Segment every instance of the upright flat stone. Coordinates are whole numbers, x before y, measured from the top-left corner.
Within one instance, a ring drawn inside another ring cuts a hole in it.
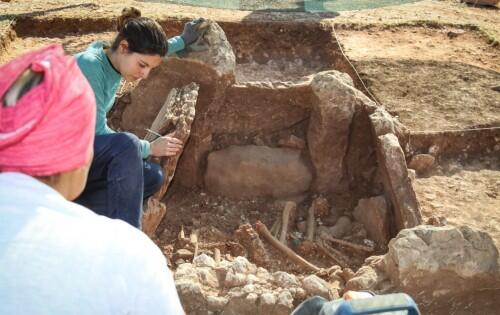
[[[353,213],[355,218],[363,224],[368,233],[369,237],[380,245],[387,245],[389,238],[389,219],[386,201],[383,196],[378,196],[372,198],[360,199]]]
[[[378,137],[377,144],[377,153],[385,190],[390,197],[393,208],[396,226],[398,230],[414,227],[422,223],[422,219],[418,202],[409,177],[404,154],[396,136],[392,132]]]
[[[299,150],[286,148],[272,148],[265,146],[248,145],[250,146],[231,146],[223,150],[211,152],[208,157],[208,163],[205,178],[205,184],[208,190],[213,193],[235,198],[254,197],[266,197],[281,198],[301,194],[308,190],[312,179],[312,174],[301,158]]]
[[[347,74],[336,71],[327,71],[316,74],[310,83],[317,100],[312,107],[307,136],[307,142],[312,163],[315,169],[315,178],[314,189],[321,193],[344,192],[348,191],[348,183],[346,175],[345,157],[347,153],[351,125],[356,108],[372,102],[358,90],[354,88],[352,80]]]

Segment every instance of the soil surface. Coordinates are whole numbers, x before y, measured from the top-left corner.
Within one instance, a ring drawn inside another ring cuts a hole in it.
[[[498,248],[500,244],[500,160],[489,159],[484,161],[474,161],[464,164],[458,161],[446,161],[433,172],[426,177],[418,178],[414,181],[414,186],[422,211],[423,216],[428,219],[434,216],[446,218],[448,224],[459,226],[468,225],[488,232],[496,243]]]
[[[494,88],[500,83],[500,49],[489,44],[484,36],[477,32],[445,27],[441,28],[415,27],[396,27],[391,29],[379,28],[371,28],[359,31],[340,30],[338,34],[347,56],[351,59],[364,81],[380,103],[384,105],[391,114],[398,116],[401,122],[413,131],[437,131],[466,128],[481,125],[500,126],[500,94]]]

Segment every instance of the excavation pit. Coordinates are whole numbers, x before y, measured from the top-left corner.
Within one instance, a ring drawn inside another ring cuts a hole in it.
[[[200,84],[196,113],[190,136],[165,200],[167,214],[153,237],[169,259],[172,267],[181,274],[196,253],[210,256],[232,264],[247,264],[234,257],[247,256],[250,261],[272,273],[273,286],[286,287],[286,281],[278,282],[279,272],[285,271],[300,278],[301,284],[311,272],[293,262],[262,238],[267,260],[259,259],[236,231],[246,230],[241,224],[262,221],[270,230],[281,215],[288,200],[297,204],[287,241],[288,246],[318,267],[326,268],[339,264],[317,248],[310,247],[306,241],[308,212],[312,204],[327,211],[316,216],[316,228],[334,226],[342,216],[350,219],[350,231],[338,237],[350,243],[375,248],[372,253],[329,242],[349,259],[345,266],[356,271],[370,255],[386,253],[387,243],[408,221],[401,209],[418,210],[417,199],[422,204],[424,217],[441,216],[442,205],[434,201],[436,194],[459,194],[456,177],[468,179],[470,188],[477,182],[487,187],[489,193],[480,200],[483,205],[499,191],[495,180],[499,169],[495,151],[499,136],[497,130],[481,133],[415,135],[411,143],[397,120],[359,92],[364,89],[341,52],[329,26],[320,22],[220,22],[234,53],[234,71],[232,75],[216,65],[194,58],[183,59],[173,58],[153,72],[149,79],[138,84],[124,86],[109,120],[117,130],[129,131],[144,137],[171,89],[181,87],[193,81]],[[112,19],[88,21],[55,20],[45,24],[42,20],[25,18],[13,28],[17,36],[0,56],[2,63],[27,50],[51,43],[63,43],[67,52],[76,54],[96,39],[112,40]],[[445,170],[420,175],[411,183],[406,165],[414,155],[431,153],[436,143],[442,149],[436,156],[436,163]],[[486,151],[486,147],[492,157],[478,166],[457,173],[450,158],[460,156],[464,166]],[[346,267],[330,273],[328,281],[338,284],[339,293],[351,275]],[[161,20],[162,24],[170,35],[179,34],[183,23],[178,20]],[[237,291],[237,283],[219,279],[218,295],[226,297],[231,289],[224,285],[234,285],[233,291]],[[195,300],[206,299],[208,304],[199,305],[198,311],[217,310],[217,301],[198,296]],[[305,299],[298,287],[293,296],[293,305]],[[455,207],[462,207],[471,196],[467,194],[462,200],[458,200]],[[377,210],[365,222],[363,212]],[[211,261],[194,262],[198,269]],[[266,40],[275,34],[281,34],[276,41]],[[292,171],[279,169],[284,164],[290,165]],[[199,240],[197,248],[192,241],[191,234]],[[439,192],[429,191],[428,187],[440,187]],[[386,206],[387,217],[378,217]],[[273,161],[277,161],[274,169],[266,168]],[[260,176],[260,180],[248,181],[253,176]],[[208,276],[206,286],[214,285]],[[180,239],[181,230],[186,237]]]

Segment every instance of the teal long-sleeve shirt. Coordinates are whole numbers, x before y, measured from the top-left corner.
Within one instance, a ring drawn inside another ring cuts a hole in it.
[[[95,41],[86,50],[75,55],[78,64],[80,69],[90,84],[95,95],[96,103],[96,122],[95,131],[96,135],[103,135],[116,132],[110,128],[107,123],[107,114],[113,106],[118,88],[119,88],[122,77],[121,74],[114,69],[106,55],[105,51],[106,43],[99,41]],[[168,53],[169,55],[184,49],[184,41],[179,35],[168,40]],[[142,154],[143,158],[147,158],[150,154],[150,142],[141,139],[142,149]]]

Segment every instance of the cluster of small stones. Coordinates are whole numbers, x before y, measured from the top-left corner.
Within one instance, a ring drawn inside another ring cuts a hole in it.
[[[272,273],[265,269],[249,262],[245,257],[236,257],[233,261],[222,260],[218,263],[210,256],[202,254],[193,259],[192,263],[180,264],[174,274],[176,286],[185,310],[189,314],[270,314],[279,315],[290,314],[294,307],[310,296],[321,296],[327,299],[338,298],[339,285],[329,283],[315,275],[299,276],[280,271]]]

